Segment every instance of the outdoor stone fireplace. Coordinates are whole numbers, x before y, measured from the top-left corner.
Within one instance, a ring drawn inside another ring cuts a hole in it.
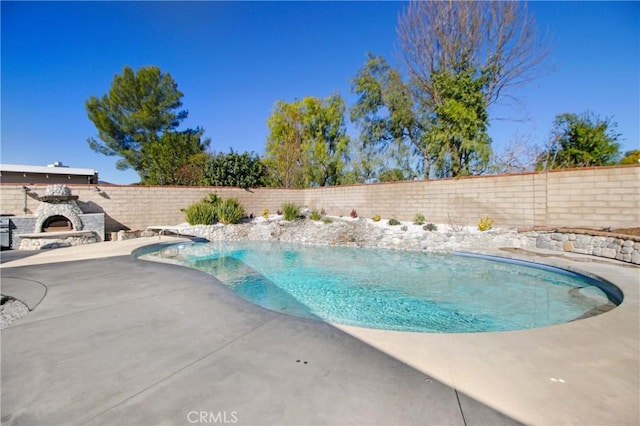
[[[35,213],[37,220],[33,233],[48,232],[82,231],[83,227],[82,221],[80,217],[83,213],[76,203],[78,196],[73,196],[69,187],[61,185],[51,185],[46,188],[44,196],[40,197],[41,202]]]
[[[26,250],[63,247],[88,244],[103,241],[104,237],[104,213],[85,214],[78,205],[77,201],[79,197],[72,194],[71,189],[63,185],[57,184],[47,186],[43,194],[37,198],[40,202],[33,216],[17,217],[9,217],[12,224],[12,242],[11,247]]]

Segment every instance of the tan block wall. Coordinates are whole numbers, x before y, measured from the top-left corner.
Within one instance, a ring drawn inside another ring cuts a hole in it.
[[[365,185],[358,185],[296,190],[260,188],[247,191],[238,188],[138,186],[99,185],[100,192],[92,185],[69,185],[74,195],[79,195],[79,206],[87,213],[105,212],[106,232],[122,229],[142,229],[150,225],[172,225],[185,222],[181,209],[213,192],[223,197],[234,197],[240,200],[247,212],[259,216],[266,207],[273,214],[287,201],[311,208],[324,209],[329,215],[348,216],[354,208],[360,217],[371,217],[377,213],[386,219],[393,217],[403,220],[411,220],[418,213],[424,214],[428,222],[439,223],[476,225],[480,217],[490,216],[498,226],[640,227],[640,166],[626,166],[565,170],[535,173]],[[20,184],[1,184],[0,189],[0,214],[24,215],[25,194]],[[27,194],[27,214],[32,214],[40,201],[33,197],[44,195],[45,185],[29,185],[30,190]]]

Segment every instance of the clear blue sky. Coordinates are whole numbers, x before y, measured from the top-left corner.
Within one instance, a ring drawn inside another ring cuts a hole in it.
[[[116,157],[106,157],[90,150],[85,140],[97,133],[83,106],[90,95],[101,96],[107,92],[115,75],[126,65],[136,68],[154,64],[172,75],[184,95],[183,102],[190,115],[180,128],[202,126],[216,151],[252,151],[263,154],[268,132],[266,121],[275,102],[310,96],[325,97],[338,91],[351,105],[356,98],[350,93],[350,81],[364,63],[367,50],[384,56],[394,65],[395,26],[404,2],[1,2],[1,163],[43,165],[59,160],[70,166],[98,169],[102,181],[125,184],[139,181],[134,171],[115,170]],[[640,2],[533,2],[528,7],[536,15],[539,31],[553,33],[553,47],[548,64],[556,70],[524,87],[518,94],[522,102],[521,109],[494,109],[491,116],[526,119],[520,122],[493,120],[490,129],[495,151],[501,149],[517,133],[529,136],[538,146],[546,143],[555,115],[565,112],[579,113],[589,110],[617,121],[623,151],[639,148],[640,90]]]

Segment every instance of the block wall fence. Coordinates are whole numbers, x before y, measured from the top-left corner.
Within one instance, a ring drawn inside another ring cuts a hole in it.
[[[150,225],[176,225],[185,221],[181,209],[213,192],[223,197],[235,197],[244,205],[247,212],[259,216],[266,207],[273,215],[287,201],[314,209],[324,209],[328,215],[348,216],[354,208],[360,217],[371,217],[378,214],[384,219],[395,217],[400,220],[411,220],[418,213],[424,214],[428,222],[461,225],[476,225],[480,217],[490,216],[498,227],[531,226],[586,227],[640,227],[640,165],[624,166],[589,168],[492,176],[483,176],[452,179],[369,184],[303,189],[281,189],[261,188],[246,190],[236,188],[218,187],[123,186],[113,185],[69,185],[73,194],[79,196],[78,204],[85,213],[105,213],[105,232],[111,232],[123,229],[142,229]],[[0,214],[20,216],[33,214],[39,204],[38,197],[43,195],[46,185],[25,183],[28,189],[26,195],[22,184],[0,184]]]

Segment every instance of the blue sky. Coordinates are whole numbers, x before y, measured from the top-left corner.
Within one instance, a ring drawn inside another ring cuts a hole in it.
[[[85,141],[97,133],[83,106],[90,95],[101,96],[107,92],[115,75],[126,65],[135,69],[152,64],[171,74],[184,94],[183,106],[190,114],[180,128],[202,126],[212,141],[212,151],[264,151],[268,129],[266,123],[275,102],[309,96],[326,97],[337,91],[351,105],[356,98],[350,92],[350,81],[364,62],[368,51],[385,56],[393,65],[397,63],[394,55],[396,18],[406,3],[396,2],[1,2],[1,163],[43,165],[62,160],[68,166],[98,169],[102,181],[125,184],[139,181],[136,172],[115,170],[116,157],[108,157],[92,152]],[[519,121],[493,119],[490,129],[494,150],[501,150],[515,134],[527,136],[539,146],[546,143],[555,115],[565,112],[579,113],[589,110],[617,121],[622,151],[639,148],[640,90],[640,2],[532,2],[528,7],[535,15],[540,33],[549,32],[553,39],[548,65],[552,71],[516,92],[522,104],[517,108],[497,107],[490,111],[492,118],[513,118]]]

